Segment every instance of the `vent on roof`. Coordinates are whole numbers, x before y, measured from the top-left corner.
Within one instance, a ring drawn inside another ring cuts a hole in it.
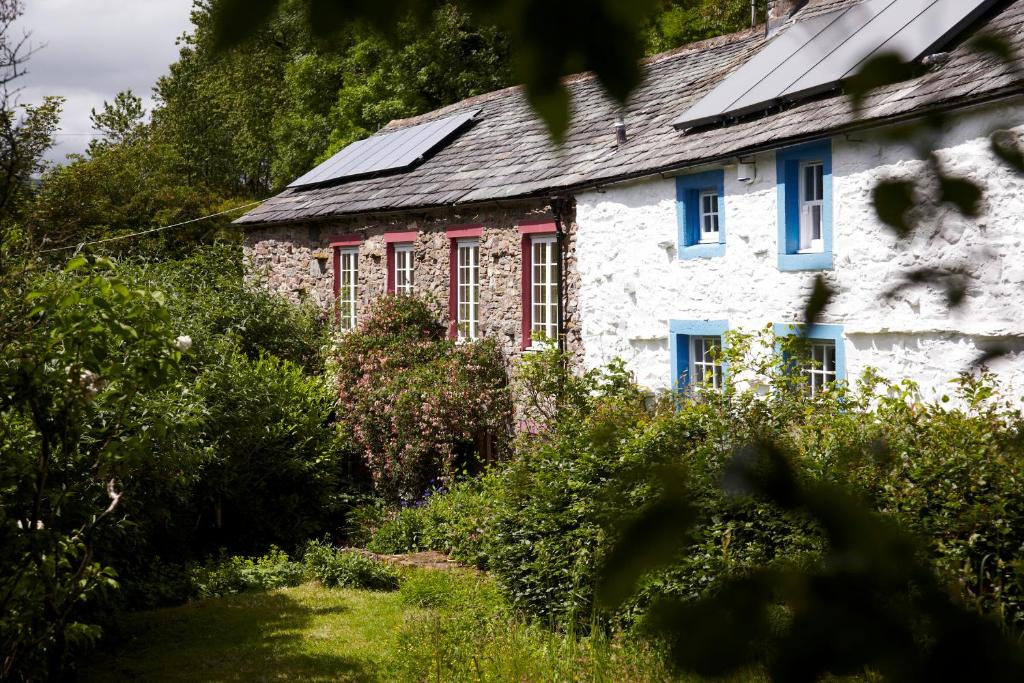
[[[757,54],[671,124],[678,129],[685,129],[763,111],[778,103],[791,101],[835,88],[844,79],[852,75],[873,56],[893,51],[906,61],[913,61],[935,50],[953,38],[994,4],[997,0],[867,0],[863,3],[795,23],[771,41]]]
[[[480,109],[476,109],[451,116],[389,132],[382,132],[347,146],[329,159],[294,181],[288,186],[293,188],[404,170],[413,166],[447,142],[474,120]]]

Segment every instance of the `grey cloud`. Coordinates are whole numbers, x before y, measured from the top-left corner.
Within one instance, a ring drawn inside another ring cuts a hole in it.
[[[49,155],[52,160],[62,159],[66,153],[83,151],[88,142],[88,136],[70,134],[90,131],[89,111],[111,99],[121,90],[131,89],[147,101],[147,109],[152,105],[152,86],[179,54],[174,40],[189,29],[190,0],[29,0],[19,28],[31,32],[31,42],[40,49],[29,60],[27,75],[20,81],[22,101],[36,103],[45,95],[60,95],[67,98],[58,147]]]

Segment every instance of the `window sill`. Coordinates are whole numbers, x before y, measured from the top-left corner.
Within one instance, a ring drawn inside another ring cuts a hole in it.
[[[551,342],[533,341],[530,346],[525,347],[522,349],[523,353],[540,353],[554,349],[557,346]]]
[[[695,244],[680,247],[678,253],[678,260],[689,260],[707,258],[715,258],[724,257],[725,253],[725,243],[709,243],[707,244]]]
[[[792,272],[796,271],[829,270],[833,270],[833,254],[830,252],[810,252],[806,253],[779,254],[778,269],[782,271]]]

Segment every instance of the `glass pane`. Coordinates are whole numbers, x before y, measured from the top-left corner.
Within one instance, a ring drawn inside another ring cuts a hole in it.
[[[822,206],[818,205],[811,206],[812,216],[812,239],[819,240],[822,238]]]

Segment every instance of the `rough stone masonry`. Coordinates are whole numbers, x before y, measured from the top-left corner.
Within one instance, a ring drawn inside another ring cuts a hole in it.
[[[414,293],[436,303],[439,316],[447,323],[450,286],[449,242],[445,229],[453,225],[480,224],[484,230],[480,243],[480,290],[479,327],[481,336],[497,340],[510,360],[522,353],[522,248],[518,225],[523,221],[553,216],[549,203],[533,201],[515,201],[376,217],[365,216],[314,223],[257,226],[246,230],[244,248],[250,282],[261,282],[266,288],[294,302],[312,301],[328,319],[334,306],[332,237],[343,235],[363,237],[359,249],[359,312],[364,313],[369,305],[387,292],[386,232],[417,231],[414,247]],[[563,279],[567,292],[562,296],[566,348],[578,358],[582,355],[575,292],[578,287],[575,265],[575,227],[574,212],[563,215]]]

